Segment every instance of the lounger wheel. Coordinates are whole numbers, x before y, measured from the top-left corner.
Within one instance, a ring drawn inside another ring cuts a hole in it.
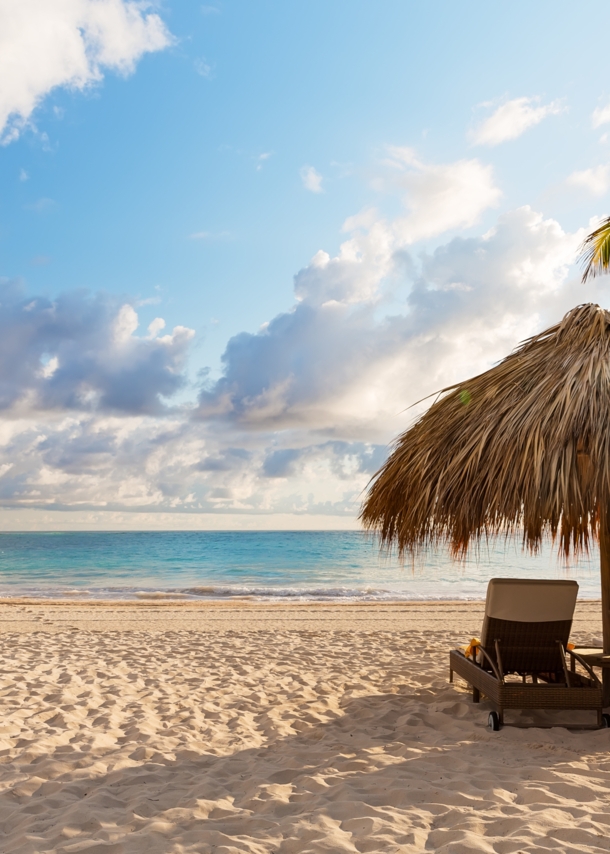
[[[604,713],[601,716],[601,724],[602,728],[610,728],[610,714]]]
[[[497,712],[493,711],[489,713],[488,720],[488,725],[490,729],[494,732],[499,731],[501,727],[500,722],[500,718]]]

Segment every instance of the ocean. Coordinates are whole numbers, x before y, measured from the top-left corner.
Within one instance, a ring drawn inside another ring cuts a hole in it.
[[[519,542],[501,540],[460,564],[451,561],[445,553],[431,553],[415,568],[381,554],[375,541],[359,531],[305,532],[104,532],[0,533],[0,597],[127,599],[228,599],[245,596],[257,600],[377,601],[454,599],[463,600],[484,598],[488,578],[500,576],[554,578],[574,578],[580,583],[580,598],[600,598],[598,554],[567,568],[560,563],[550,543],[535,558],[523,553]]]

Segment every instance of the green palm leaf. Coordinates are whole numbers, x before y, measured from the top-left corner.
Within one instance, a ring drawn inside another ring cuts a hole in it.
[[[610,217],[608,217],[589,235],[583,243],[581,249],[584,268],[582,279],[583,283],[590,278],[610,272]]]

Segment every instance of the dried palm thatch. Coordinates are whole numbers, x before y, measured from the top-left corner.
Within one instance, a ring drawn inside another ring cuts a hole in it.
[[[443,390],[440,397],[417,422],[398,439],[394,451],[373,480],[360,517],[366,529],[377,531],[384,546],[397,548],[401,556],[415,556],[428,547],[447,542],[454,556],[463,556],[470,545],[486,537],[522,532],[526,546],[536,552],[547,533],[558,539],[564,557],[586,551],[592,539],[597,539],[610,500],[610,312],[588,303],[572,309],[560,323],[531,338],[493,368],[469,380]]]

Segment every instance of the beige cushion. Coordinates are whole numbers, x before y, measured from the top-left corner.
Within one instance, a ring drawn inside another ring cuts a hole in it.
[[[489,580],[485,612],[488,617],[521,622],[541,622],[567,620],[572,620],[578,589],[577,581],[570,580],[553,580],[497,578]]]

